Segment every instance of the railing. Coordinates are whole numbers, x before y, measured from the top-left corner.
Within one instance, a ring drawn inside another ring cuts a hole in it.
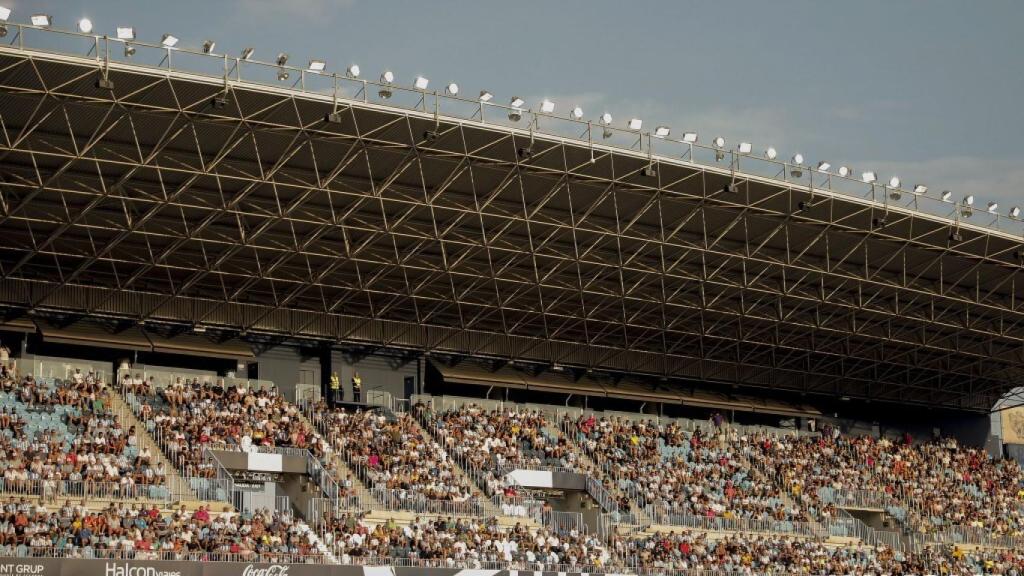
[[[826,529],[817,523],[796,521],[768,519],[753,519],[698,516],[680,513],[672,513],[656,510],[649,506],[646,512],[654,524],[684,527],[704,531],[754,532],[793,534],[810,537],[821,537]]]
[[[821,501],[843,508],[856,508],[884,510],[897,498],[893,495],[880,491],[860,489],[842,490],[829,487],[822,487],[817,490],[817,494]]]
[[[574,533],[578,535],[582,535],[586,534],[588,530],[580,512],[574,512],[549,510],[542,515],[544,526],[550,530],[558,534],[565,535]]]
[[[122,560],[129,561],[156,560],[204,562],[274,563],[279,564],[326,564],[330,563],[328,558],[321,554],[280,553],[257,552],[243,553],[171,551],[154,550],[150,551],[138,550],[89,548],[85,549],[73,546],[63,548],[47,547],[24,547],[25,554],[17,554],[17,547],[9,557]]]
[[[995,533],[988,529],[980,527],[960,526],[945,526],[931,532],[915,534],[927,543],[942,544],[961,544],[1002,548],[1017,550],[1024,550],[1024,537],[1020,536],[1004,535]]]
[[[506,496],[499,494],[495,494],[491,499],[493,505],[505,516],[529,518],[542,521],[542,516],[544,504],[543,500],[513,496]]]
[[[275,495],[274,500],[274,511],[278,513],[284,513],[290,515],[292,511],[291,508],[290,498],[287,496],[283,496]]]
[[[37,496],[48,502],[57,499],[76,499],[87,498],[121,500],[151,500],[164,503],[179,499],[165,483],[124,485],[117,482],[98,482],[86,480],[67,480],[31,479],[23,481],[10,481],[0,478],[0,493],[12,495]]]
[[[441,500],[430,499],[416,493],[405,493],[401,491],[392,489],[372,488],[370,492],[375,501],[379,503],[373,507],[388,511],[407,511],[424,514],[472,516],[484,516],[484,508],[480,501],[473,499],[463,501]]]

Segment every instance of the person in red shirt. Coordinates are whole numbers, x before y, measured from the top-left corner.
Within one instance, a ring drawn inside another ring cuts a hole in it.
[[[209,523],[210,517],[208,512],[204,506],[200,506],[193,516],[196,521],[204,524]]]

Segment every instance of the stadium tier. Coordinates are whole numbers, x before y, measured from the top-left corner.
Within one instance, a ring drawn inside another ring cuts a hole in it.
[[[132,576],[514,576],[529,573],[717,576],[775,574],[1024,574],[1024,410],[995,427],[989,415],[1024,379],[1020,232],[921,209],[929,197],[850,178],[710,146],[603,124],[599,143],[585,120],[491,102],[382,83],[215,53],[92,34],[18,23],[1,10],[0,30],[15,40],[0,48],[0,576]],[[180,67],[192,57],[217,69],[209,73]]]

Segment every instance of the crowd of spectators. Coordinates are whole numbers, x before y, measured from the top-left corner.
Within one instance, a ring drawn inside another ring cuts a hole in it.
[[[378,410],[350,410],[343,407],[331,408],[323,404],[315,408],[314,413],[323,420],[323,427],[330,447],[359,471],[368,485],[379,497],[392,498],[399,502],[419,500],[465,502],[473,499],[473,490],[466,476],[460,473],[445,449],[420,427],[410,413],[391,414]]]
[[[99,510],[90,509],[84,499],[76,504],[66,501],[60,506],[48,507],[44,504],[11,498],[0,508],[0,556],[56,555],[66,557],[123,557],[137,559],[170,559],[181,558],[217,560],[302,562],[320,554],[315,545],[316,537],[306,524],[285,514],[263,510],[249,515],[238,514],[228,507],[217,513],[200,506],[195,512],[182,507],[176,510],[163,510],[156,506],[118,503]]]
[[[309,449],[315,456],[322,457],[326,444],[300,417],[299,409],[288,401],[274,389],[251,389],[225,385],[219,381],[213,383],[179,380],[146,396],[131,396],[138,404],[139,415],[154,434],[159,438],[172,461],[188,476],[212,476],[215,472],[203,456],[203,449],[219,447],[249,451],[261,446]]]
[[[1019,576],[1024,573],[1024,551],[966,550],[952,546],[926,548],[917,553],[907,553],[884,546],[842,546],[811,539],[802,539],[781,535],[736,534],[724,537],[683,531],[657,534],[638,539],[617,541],[616,546],[622,554],[636,559],[638,566],[644,570],[666,573],[691,571],[730,574],[828,574],[861,575],[890,574],[896,575],[927,574],[959,575],[996,574]]]
[[[826,428],[819,438],[772,435],[761,440],[759,457],[765,467],[778,471],[778,480],[792,496],[808,507],[822,507],[822,496],[833,495],[838,496],[858,491],[870,499],[891,508],[916,531],[927,532],[942,530],[952,526],[975,528],[1003,535],[1024,536],[1024,472],[1016,461],[992,459],[983,449],[962,446],[953,439],[937,439],[917,444],[908,436],[898,439],[840,435],[835,429]]]
[[[486,410],[474,404],[437,413],[432,412],[421,403],[414,407],[414,413],[421,417],[434,431],[446,450],[470,467],[482,473],[487,480],[488,492],[494,494],[506,487],[501,480],[506,472],[517,469],[536,469],[544,467],[554,467],[579,470],[579,463],[575,450],[564,436],[555,437],[546,432],[548,421],[539,411],[499,410]]]
[[[101,497],[131,497],[152,495],[150,488],[164,485],[167,472],[148,449],[140,446],[138,434],[134,427],[125,428],[109,409],[109,392],[99,376],[76,369],[68,379],[37,380],[30,375],[19,378],[7,370],[0,377],[2,405],[0,417],[0,486],[3,490],[46,497],[74,494]]]
[[[812,520],[809,512],[784,496],[772,477],[746,459],[756,446],[756,438],[744,436],[724,427],[714,427],[710,432],[684,430],[675,423],[662,424],[618,418],[598,418],[588,416],[567,421],[568,428],[575,431],[578,441],[618,489],[635,498],[649,515],[662,522],[674,515],[743,520],[804,522]]]
[[[460,518],[416,519],[409,524],[400,526],[392,520],[372,526],[363,523],[357,515],[346,514],[327,521],[328,534],[325,538],[342,562],[359,563],[395,559],[417,565],[444,567],[487,567],[492,563],[511,564],[524,569],[566,571],[609,567],[615,564],[605,544],[598,538],[575,531],[557,533],[544,529],[533,529],[521,524],[501,526],[496,519]]]

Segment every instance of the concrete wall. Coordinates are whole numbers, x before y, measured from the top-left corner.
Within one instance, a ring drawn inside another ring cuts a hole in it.
[[[296,401],[296,390],[298,382],[306,380],[315,386],[320,380],[320,364],[318,356],[304,356],[302,350],[293,347],[279,346],[266,351],[258,356],[255,361],[258,365],[259,379],[272,381],[285,397],[292,401]]]
[[[332,367],[339,375],[344,392],[345,401],[353,400],[351,385],[352,375],[358,371],[362,380],[363,402],[367,393],[372,390],[381,390],[389,393],[396,398],[407,398],[404,381],[406,377],[413,377],[414,387],[419,383],[418,364],[415,360],[399,366],[394,358],[382,356],[369,356],[359,359],[355,362],[350,362],[341,351],[333,351],[331,361]]]

